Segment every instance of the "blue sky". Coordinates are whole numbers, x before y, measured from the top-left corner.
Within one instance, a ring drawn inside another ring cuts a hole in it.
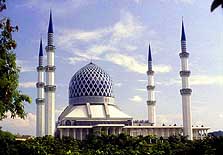
[[[28,113],[26,120],[14,119],[6,119],[0,123],[4,130],[8,130],[14,133],[29,134],[35,134],[36,89],[35,85],[37,77],[36,69],[40,35],[42,36],[44,46],[46,45],[49,10],[52,9],[55,35],[56,57],[56,83],[57,87],[56,98],[56,116],[68,105],[68,84],[73,74],[79,69],[91,60],[109,73],[113,80],[114,90],[116,102],[127,114],[131,115],[136,119],[147,119],[147,109],[146,105],[147,95],[146,89],[147,81],[146,71],[148,44],[151,43],[155,73],[156,89],[157,111],[157,116],[158,124],[182,124],[181,97],[179,91],[181,86],[179,74],[180,66],[180,61],[179,54],[180,50],[181,20],[183,15],[186,30],[187,42],[187,48],[190,54],[189,63],[192,74],[191,79],[191,88],[193,89],[192,100],[192,104],[193,124],[208,126],[213,130],[218,130],[223,129],[223,107],[222,103],[223,81],[223,33],[222,29],[223,21],[223,14],[221,9],[216,10],[214,13],[210,13],[210,0],[158,0],[154,1],[146,0],[115,0],[111,1],[101,0],[65,0],[61,1],[57,0],[27,0],[15,1],[8,1],[8,10],[4,12],[4,16],[10,17],[13,23],[19,25],[19,32],[14,34],[15,39],[17,40],[18,46],[16,50],[17,62],[21,67],[20,80],[20,88],[22,92],[31,96],[34,102],[29,105],[26,104],[25,108]]]

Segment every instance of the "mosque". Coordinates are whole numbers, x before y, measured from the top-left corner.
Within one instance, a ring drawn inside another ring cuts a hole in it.
[[[181,46],[181,53],[179,53],[181,61],[181,67],[180,76],[182,79],[182,88],[180,91],[182,98],[183,126],[172,125],[168,126],[163,125],[159,127],[156,123],[156,108],[155,91],[154,73],[152,63],[151,49],[149,45],[148,60],[148,72],[147,70],[148,82],[147,88],[148,96],[148,100],[146,101],[148,110],[148,118],[145,120],[134,120],[132,116],[130,116],[121,110],[115,102],[115,98],[113,94],[113,87],[111,77],[101,68],[92,62],[87,64],[76,72],[71,79],[69,85],[69,104],[60,115],[57,121],[55,121],[55,99],[56,87],[54,79],[55,79],[55,71],[56,67],[54,63],[55,48],[53,40],[54,36],[52,14],[50,11],[50,15],[48,31],[48,42],[46,48],[47,59],[46,66],[43,65],[43,56],[42,41],[41,39],[39,54],[39,64],[37,68],[38,76],[38,81],[36,85],[37,89],[37,96],[36,103],[37,107],[36,112],[37,117],[36,126],[36,136],[39,137],[47,135],[57,136],[61,138],[65,136],[73,137],[75,139],[84,140],[88,134],[116,134],[124,133],[133,136],[143,135],[141,136],[153,135],[160,137],[166,138],[172,135],[184,135],[190,140],[197,139],[201,139],[207,135],[208,127],[196,127],[192,125],[191,104],[191,95],[192,91],[189,84],[190,71],[188,67],[188,62],[189,54],[186,48],[186,38],[183,21],[182,23]]]

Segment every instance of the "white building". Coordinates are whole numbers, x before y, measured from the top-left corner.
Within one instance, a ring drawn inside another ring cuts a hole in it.
[[[60,137],[67,136],[82,140],[85,139],[87,135],[92,133],[99,134],[103,133],[106,134],[116,134],[125,133],[133,136],[144,135],[142,136],[155,135],[158,137],[166,138],[172,135],[183,135],[188,136],[188,139],[200,139],[207,135],[207,130],[210,128],[204,127],[192,127],[191,105],[190,96],[192,91],[189,87],[189,80],[190,72],[188,68],[188,62],[189,54],[186,50],[186,38],[183,23],[182,26],[182,34],[181,41],[182,51],[180,54],[182,70],[179,75],[182,77],[182,88],[180,91],[182,96],[183,118],[183,126],[179,126],[175,125],[171,126],[157,126],[156,121],[156,106],[155,91],[154,72],[152,68],[152,58],[151,49],[149,45],[148,62],[148,69],[147,73],[148,77],[148,86],[147,84],[148,98],[147,102],[148,108],[148,120],[135,120],[130,116],[122,111],[115,103],[115,98],[113,95],[113,90],[112,81],[109,75],[105,71],[95,64],[91,62],[83,67],[74,74],[70,81],[69,88],[69,104],[60,115],[56,123],[54,119],[55,115],[55,95],[56,87],[54,81],[54,70],[55,72],[54,59],[55,48],[53,45],[53,29],[52,16],[50,13],[50,21],[48,31],[48,44],[46,48],[47,54],[47,65],[45,68],[46,76],[45,95],[45,99],[38,94],[38,99],[41,98],[41,104],[43,107],[39,106],[39,101],[37,104],[37,136],[43,136],[44,133],[41,132],[45,122],[45,135],[55,135]],[[45,104],[45,118],[44,116],[44,112],[38,112],[39,110],[44,108]],[[38,78],[38,82],[43,83],[42,78]],[[38,93],[40,90],[38,86]]]

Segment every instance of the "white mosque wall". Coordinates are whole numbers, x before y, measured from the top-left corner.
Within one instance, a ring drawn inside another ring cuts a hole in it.
[[[111,125],[107,125],[101,126],[103,125],[93,126],[59,126],[58,128],[59,132],[59,136],[60,138],[65,137],[72,137],[72,138],[80,140],[84,140],[88,134],[93,133],[98,134],[96,135],[105,134],[111,134],[118,135],[122,133],[135,137],[138,136],[155,136],[159,138],[161,137],[165,139],[166,139],[171,136],[182,136],[183,134],[183,127],[181,126],[155,126],[157,127],[149,126],[124,126],[119,125],[119,126],[109,124]],[[194,139],[203,139],[206,135],[207,137],[207,132],[209,128],[205,127],[194,127],[193,130]]]

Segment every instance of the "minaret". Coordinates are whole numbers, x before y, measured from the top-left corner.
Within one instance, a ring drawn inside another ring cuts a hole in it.
[[[36,135],[37,137],[41,137],[44,136],[45,128],[44,129],[45,124],[44,119],[45,121],[44,110],[44,102],[45,104],[44,95],[44,75],[43,58],[42,40],[42,38],[40,42],[39,57],[39,64],[37,68],[38,76],[38,82],[36,84],[37,90],[36,107],[37,105],[36,114]]]
[[[48,43],[45,49],[46,49],[47,57],[47,66],[45,66],[46,77],[45,94],[46,103],[45,112],[45,135],[50,135],[54,136],[55,128],[55,95],[56,87],[54,82],[55,78],[55,70],[56,68],[54,63],[54,59],[55,47],[53,44],[53,31],[52,14],[50,10],[50,17],[48,31]]]
[[[154,72],[152,68],[152,62],[151,49],[149,44],[148,60],[148,69],[147,73],[148,77],[148,84],[147,88],[148,94],[148,99],[147,103],[148,109],[148,121],[154,125],[156,124],[156,107],[155,94],[154,89],[155,91],[154,75]]]
[[[193,139],[192,127],[192,123],[191,106],[191,97],[192,89],[190,89],[189,80],[190,74],[191,72],[189,71],[188,62],[189,53],[187,52],[186,45],[186,36],[185,34],[183,20],[182,22],[182,26],[181,43],[181,53],[179,54],[181,61],[181,68],[180,75],[182,79],[182,88],[180,91],[182,98],[182,102],[183,120],[183,132],[184,136],[188,136],[188,139],[191,140]]]

